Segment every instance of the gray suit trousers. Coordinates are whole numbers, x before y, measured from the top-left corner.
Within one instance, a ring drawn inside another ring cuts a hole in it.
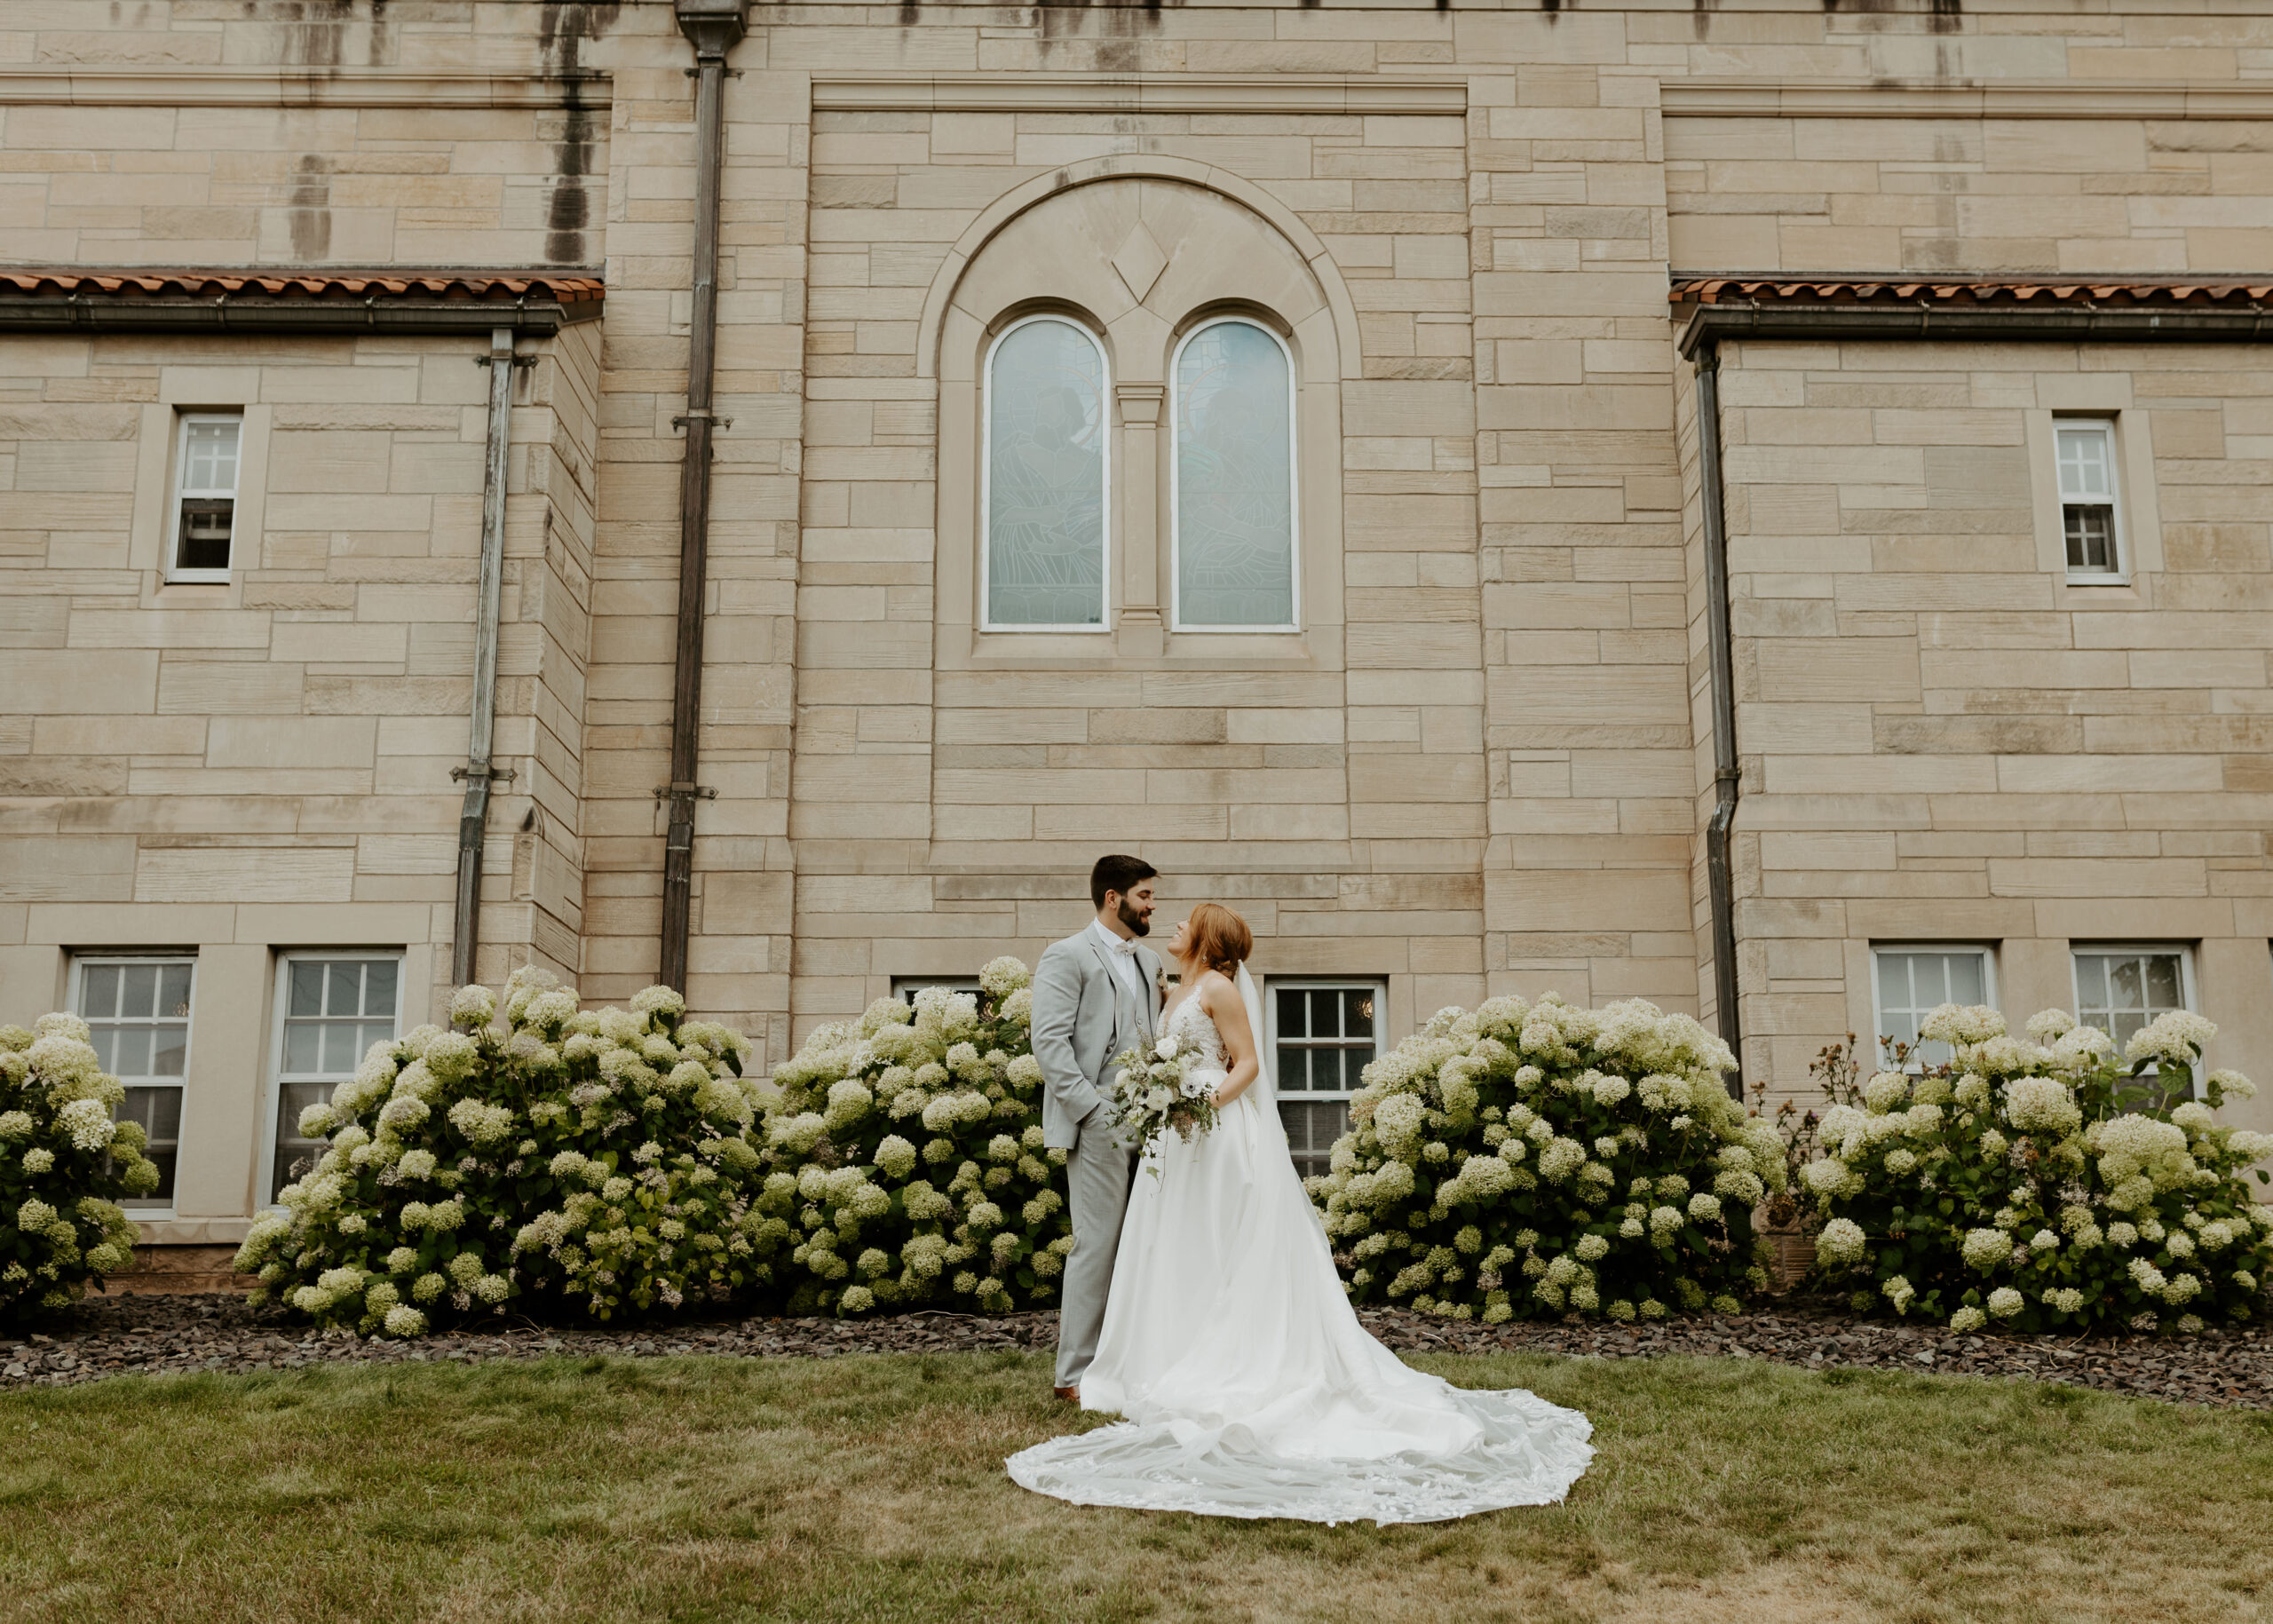
[[[1093,1360],[1098,1345],[1131,1179],[1136,1167],[1137,1153],[1118,1137],[1111,1111],[1100,1106],[1078,1128],[1076,1143],[1065,1159],[1073,1248],[1065,1268],[1055,1382],[1058,1387],[1077,1387]]]

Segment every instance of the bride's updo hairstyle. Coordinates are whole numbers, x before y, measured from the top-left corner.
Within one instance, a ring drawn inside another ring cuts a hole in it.
[[[1194,907],[1188,920],[1191,958],[1204,969],[1214,969],[1229,978],[1235,978],[1239,965],[1252,953],[1253,936],[1246,922],[1236,912],[1214,902],[1201,902]]]

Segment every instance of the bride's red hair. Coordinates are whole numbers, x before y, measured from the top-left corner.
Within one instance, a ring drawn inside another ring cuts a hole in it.
[[[1236,912],[1214,902],[1200,902],[1192,910],[1188,920],[1190,957],[1204,968],[1216,970],[1228,977],[1235,976],[1238,967],[1252,952],[1253,938],[1250,928]]]

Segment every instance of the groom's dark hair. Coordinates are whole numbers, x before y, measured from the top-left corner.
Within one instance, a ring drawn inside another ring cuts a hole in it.
[[[1136,857],[1122,854],[1109,854],[1099,859],[1093,867],[1090,878],[1090,892],[1094,907],[1102,908],[1108,892],[1118,892],[1125,896],[1138,883],[1156,876],[1158,871],[1150,864]]]

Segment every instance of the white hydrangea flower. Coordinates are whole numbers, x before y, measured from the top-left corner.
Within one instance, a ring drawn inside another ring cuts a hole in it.
[[[1825,1262],[1839,1265],[1850,1265],[1860,1261],[1865,1254],[1867,1242],[1865,1232],[1850,1219],[1840,1217],[1827,1223],[1818,1235],[1817,1242],[1817,1256]]]
[[[2008,1084],[2005,1092],[2006,1117],[2019,1132],[2066,1136],[2081,1127],[2081,1113],[2069,1087],[2056,1079],[2023,1077]]]
[[[2002,1287],[1992,1291],[1987,1300],[1988,1311],[2000,1318],[2008,1319],[2019,1313],[2025,1307],[2025,1300],[2017,1289],[2008,1287]]]
[[[1986,1323],[1986,1316],[1979,1307],[1966,1304],[1959,1308],[1952,1316],[1948,1326],[1953,1333],[1965,1334],[1977,1330]]]
[[[111,1143],[115,1134],[116,1126],[107,1105],[99,1099],[79,1098],[68,1101],[58,1112],[55,1118],[55,1128],[67,1135],[75,1147],[83,1151],[99,1151]]]

